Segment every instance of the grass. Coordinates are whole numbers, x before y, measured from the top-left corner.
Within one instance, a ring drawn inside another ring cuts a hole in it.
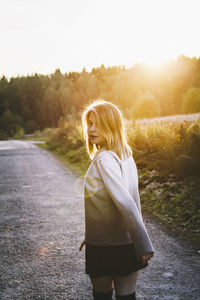
[[[200,186],[200,178],[193,176],[177,181],[174,176],[162,177],[162,181],[158,172],[146,172],[145,175],[139,170],[140,194],[141,199],[142,211],[148,215],[159,220],[166,225],[171,230],[178,233],[190,241],[195,248],[199,249],[200,245],[200,192],[199,194]],[[159,175],[159,182],[155,177]]]
[[[42,141],[46,142],[48,139],[48,137],[23,137],[23,140],[29,140],[38,141]]]

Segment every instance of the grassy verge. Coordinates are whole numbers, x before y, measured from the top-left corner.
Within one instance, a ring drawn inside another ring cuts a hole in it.
[[[140,194],[143,213],[149,215],[165,224],[171,230],[178,233],[182,236],[189,240],[194,247],[199,251],[200,245],[200,177],[192,176],[178,181],[173,175],[161,177],[159,173],[154,170],[144,172],[139,169]]]
[[[48,139],[48,137],[23,137],[23,140],[29,140],[38,141],[42,141],[46,142]]]

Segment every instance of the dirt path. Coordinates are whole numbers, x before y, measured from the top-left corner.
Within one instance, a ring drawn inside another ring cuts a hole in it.
[[[92,289],[89,277],[85,274],[84,249],[80,253],[78,249],[84,235],[84,207],[82,195],[82,181],[71,171],[67,169],[51,154],[36,146],[30,141],[0,141],[0,275],[0,300],[15,299],[45,299],[49,300],[68,299],[92,299]],[[200,257],[197,251],[186,242],[173,234],[167,233],[164,227],[156,221],[145,217],[145,222],[156,251],[147,268],[140,271],[137,286],[137,299],[160,300],[189,300],[200,300]]]

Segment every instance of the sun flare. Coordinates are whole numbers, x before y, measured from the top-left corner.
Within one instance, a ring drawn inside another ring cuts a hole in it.
[[[22,8],[15,2],[5,1],[0,12],[0,26],[2,47],[0,49],[0,60],[1,70],[6,76],[38,72],[45,74],[50,73],[59,67],[62,72],[73,71],[80,71],[85,67],[88,71],[103,64],[107,66],[123,65],[129,67],[143,62],[155,67],[170,59],[174,59],[182,54],[191,57],[200,56],[200,44],[198,39],[200,23],[199,12],[199,0],[181,0],[181,6],[179,0],[168,1],[152,0],[128,0],[124,1],[108,0],[84,0],[71,1],[59,0],[59,6],[56,0],[49,1],[45,0],[38,3],[33,0],[27,1],[21,0]],[[37,13],[37,23],[33,17],[33,12]]]

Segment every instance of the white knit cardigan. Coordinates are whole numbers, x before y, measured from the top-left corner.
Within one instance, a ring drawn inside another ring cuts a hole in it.
[[[137,255],[139,258],[142,254],[149,253],[154,253],[154,249],[142,219],[140,199],[138,185],[138,174],[136,165],[132,156],[123,160],[121,160],[115,152],[107,150],[99,150],[95,155],[90,165],[84,178],[84,194],[85,216],[85,242],[94,245],[124,245],[134,243]]]

